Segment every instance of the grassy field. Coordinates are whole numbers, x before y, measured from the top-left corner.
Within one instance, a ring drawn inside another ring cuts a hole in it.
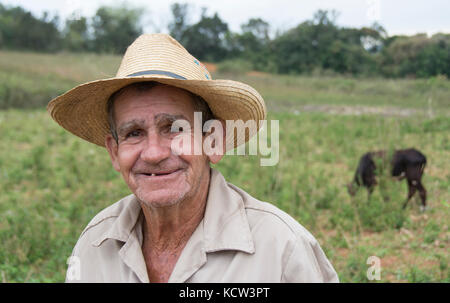
[[[370,265],[366,263],[369,255],[381,258],[381,282],[411,282],[450,281],[449,261],[450,235],[449,229],[450,215],[450,81],[440,78],[413,80],[358,79],[343,77],[312,77],[278,76],[256,73],[238,74],[216,74],[214,78],[230,78],[246,82],[258,89],[267,102],[269,118],[280,120],[280,162],[274,167],[259,167],[259,156],[227,156],[216,166],[228,180],[261,200],[272,202],[292,215],[316,236],[343,282],[369,282],[366,273]],[[108,56],[61,54],[52,55],[0,51],[0,226],[0,282],[60,282],[64,280],[67,259],[81,231],[96,213],[129,193],[128,188],[111,166],[105,150],[79,139],[57,126],[42,107],[52,97],[84,81],[113,76],[120,61],[120,57]],[[419,212],[419,198],[415,197],[404,212],[400,207],[406,196],[406,183],[386,180],[386,190],[391,199],[384,203],[377,189],[369,203],[363,189],[351,200],[344,186],[353,176],[359,156],[368,150],[412,147],[422,150],[428,158],[423,182],[428,191],[430,209],[424,213]]]

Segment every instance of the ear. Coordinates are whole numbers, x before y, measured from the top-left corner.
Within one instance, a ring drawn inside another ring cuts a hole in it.
[[[116,171],[120,172],[120,165],[118,159],[118,145],[116,141],[112,136],[113,135],[109,134],[105,137],[105,146],[108,152],[113,166]]]
[[[225,153],[226,145],[226,133],[225,122],[222,120],[216,120],[215,121],[221,123],[216,127],[221,127],[221,131],[219,131],[215,129],[215,139],[214,144],[216,148],[216,152],[207,155],[209,160],[212,164],[217,164],[223,157]],[[221,140],[221,144],[220,144],[215,140]]]
[[[221,154],[216,154],[210,155],[208,156],[209,160],[212,164],[216,164],[217,163],[223,158],[224,154],[223,153]]]

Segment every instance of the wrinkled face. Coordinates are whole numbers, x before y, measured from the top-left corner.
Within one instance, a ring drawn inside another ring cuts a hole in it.
[[[217,163],[220,158],[211,158],[203,154],[199,155],[185,154],[178,155],[171,150],[172,142],[177,135],[189,136],[194,139],[194,131],[187,133],[173,132],[171,128],[173,121],[180,119],[188,120],[193,130],[194,122],[194,102],[191,95],[184,90],[169,86],[158,86],[146,91],[140,92],[132,88],[126,90],[118,96],[114,103],[114,118],[118,136],[118,144],[109,134],[106,139],[106,146],[110,155],[114,168],[121,173],[128,186],[141,202],[151,207],[162,207],[176,204],[185,199],[194,199],[201,189],[208,186],[209,176],[209,162]],[[195,140],[200,141],[204,138],[200,136]]]

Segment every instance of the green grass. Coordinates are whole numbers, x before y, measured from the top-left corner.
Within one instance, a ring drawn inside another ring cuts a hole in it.
[[[260,167],[258,156],[227,156],[216,166],[228,180],[261,200],[268,201],[288,212],[316,236],[337,271],[342,282],[369,282],[366,277],[368,256],[376,255],[381,259],[381,282],[407,282],[450,281],[448,266],[450,242],[449,226],[450,218],[450,121],[445,111],[449,108],[448,81],[441,79],[419,80],[401,80],[293,77],[289,76],[242,75],[233,77],[247,82],[258,88],[268,102],[269,118],[280,120],[280,162],[274,167]],[[113,170],[106,150],[83,141],[60,128],[39,105],[55,92],[65,90],[81,82],[101,77],[101,70],[113,75],[119,58],[62,54],[54,56],[28,53],[1,52],[0,57],[0,77],[7,77],[0,87],[22,87],[29,95],[29,102],[35,102],[37,109],[9,109],[0,111],[0,241],[0,282],[60,282],[64,280],[67,259],[83,228],[97,212],[130,193],[119,174]],[[428,191],[430,209],[424,214],[419,212],[419,198],[413,199],[405,211],[400,210],[407,191],[405,183],[386,180],[384,191],[391,199],[385,203],[378,188],[369,203],[365,190],[360,190],[352,200],[343,186],[352,179],[360,155],[368,150],[410,147],[415,145],[429,157],[423,181]],[[391,106],[400,108],[411,107],[428,110],[427,98],[432,95],[435,115],[420,114],[403,117],[380,115],[333,115],[328,113],[295,111],[300,105],[320,103],[341,106]],[[11,98],[10,102],[24,102],[23,96]]]
[[[225,78],[230,77],[249,84],[256,88],[265,98],[268,108],[273,111],[287,111],[295,108],[299,109],[303,105],[336,105],[380,107],[384,106],[415,109],[438,112],[443,110],[446,114],[450,114],[450,81],[441,77],[426,79],[394,79],[334,77],[314,77],[281,75],[275,76],[268,74],[242,74],[238,75],[228,74],[217,74],[215,78]]]
[[[45,106],[49,100],[61,94],[79,84],[101,78],[113,77],[120,62],[120,58],[116,56],[87,54],[84,55],[64,53],[54,55],[23,52],[0,51],[0,109],[13,108],[37,108]]]

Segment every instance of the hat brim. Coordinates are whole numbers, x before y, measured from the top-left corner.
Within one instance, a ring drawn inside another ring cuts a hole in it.
[[[245,122],[249,120],[255,121],[257,126],[256,132],[249,129],[243,140],[231,133],[226,133],[226,150],[230,147],[236,147],[246,142],[256,133],[260,126],[260,121],[266,118],[266,109],[263,99],[257,91],[247,84],[231,80],[185,80],[161,77],[140,76],[136,77],[113,78],[93,81],[78,86],[49,102],[47,109],[54,120],[65,129],[79,137],[94,144],[105,147],[105,136],[110,133],[108,121],[107,102],[113,93],[128,85],[136,82],[155,81],[187,90],[202,97],[208,104],[215,117],[222,120],[241,120]]]

